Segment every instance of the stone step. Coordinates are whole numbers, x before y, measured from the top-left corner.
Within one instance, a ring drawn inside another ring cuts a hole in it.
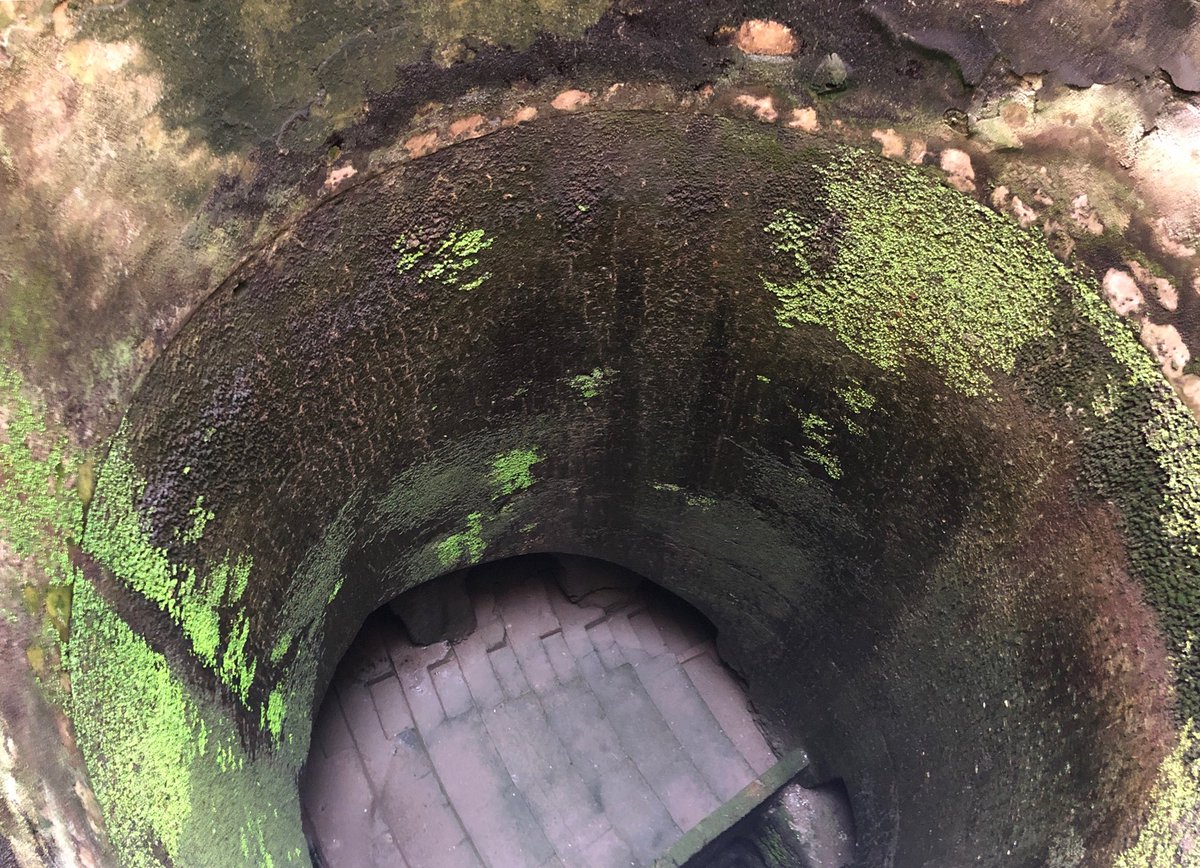
[[[356,681],[346,681],[336,686],[338,698],[357,751],[367,772],[369,780],[377,787],[381,786],[389,770],[392,752],[391,740],[382,727],[370,690],[366,685]],[[400,692],[400,684],[396,683],[395,691]]]
[[[551,665],[555,672],[556,678],[560,683],[572,680],[578,676],[578,669],[573,655],[567,645],[561,630],[544,638],[542,644]]]
[[[429,674],[444,711],[448,717],[456,717],[467,712],[475,707],[475,703],[457,659],[453,653],[430,668]]]
[[[613,827],[630,851],[637,865],[648,865],[683,834],[644,777],[628,758],[623,758],[616,767],[605,772],[596,785],[604,811]]]
[[[623,653],[612,631],[610,622],[607,618],[588,627],[586,633],[605,668],[613,671],[626,663],[627,659]]]
[[[670,665],[655,670],[645,666],[634,667],[643,686],[691,761],[703,776],[711,791],[722,801],[729,799],[754,778],[755,773],[722,729],[682,667]]]
[[[510,646],[506,645],[488,652],[487,657],[502,687],[507,698],[514,699],[527,693],[531,689],[514,651]]]
[[[630,651],[646,652],[637,633],[633,627],[627,614],[623,612],[610,613],[607,620],[616,643],[623,653]]]
[[[431,731],[422,733],[436,772],[448,797],[484,863],[491,868],[519,868],[539,866],[556,855],[524,797],[515,785],[495,748],[478,712],[473,712],[445,720]]]
[[[482,863],[457,816],[446,797],[441,782],[433,772],[428,758],[414,733],[408,730],[408,738],[401,736],[403,747],[393,759],[391,770],[379,796],[379,813],[388,824],[410,868],[482,868]],[[419,761],[413,761],[419,751]]]
[[[561,860],[568,865],[584,865],[584,855],[589,845],[611,829],[598,798],[590,791],[567,751],[553,731],[537,697],[529,694],[518,699],[507,701],[482,719],[516,786],[524,792],[534,813]]]
[[[651,656],[656,656],[667,653],[669,649],[662,636],[660,631],[651,614],[648,610],[644,609],[629,615],[629,623],[633,628],[643,649]]]
[[[619,839],[629,853],[632,864],[646,865],[683,833],[651,786],[628,757],[599,700],[588,683],[582,677],[563,685],[542,703],[552,729],[571,757],[573,764],[592,792],[599,794],[601,806]],[[604,678],[607,673],[593,650],[582,664],[596,677]],[[604,852],[615,853],[616,864],[625,864],[622,848],[610,842],[604,846]],[[596,861],[587,863],[599,865],[604,863]]]
[[[496,600],[511,646],[519,648],[538,643],[541,637],[559,628],[559,620],[549,600],[546,583],[541,577],[522,575],[503,585],[496,590]]]
[[[457,643],[454,649],[455,657],[477,707],[481,712],[485,712],[501,704],[506,698],[504,690],[496,676],[489,659],[483,637],[477,632]]]
[[[543,699],[542,704],[551,728],[561,744],[565,747],[580,775],[589,785],[598,782],[606,772],[620,765],[623,758],[623,751],[620,741],[608,720],[600,703],[586,682],[581,677],[563,684],[553,695]]]
[[[428,667],[448,657],[451,652],[448,644],[444,642],[422,647],[415,647],[400,638],[395,638],[386,645],[395,668],[411,713],[421,731],[435,727],[444,719],[445,713]]]
[[[440,868],[444,865],[456,868],[476,868],[482,864],[447,798],[422,739],[414,726],[403,730],[393,739],[389,767],[378,797],[379,812],[388,824],[412,868]]]
[[[614,830],[610,830],[587,847],[580,868],[630,868],[639,864],[626,843]]]
[[[368,688],[382,727],[386,736],[391,740],[402,731],[413,727],[414,723],[397,676],[371,683]]]
[[[372,816],[373,796],[357,751],[344,750],[330,756],[311,754],[303,778],[303,801],[319,847],[321,857],[330,868],[349,868],[371,863]]]
[[[584,667],[585,676],[619,738],[622,749],[649,783],[680,829],[686,831],[718,807],[720,803],[689,758],[629,664],[625,664],[600,675]]]
[[[700,654],[687,661],[683,667],[698,692],[724,732],[756,774],[762,775],[776,763],[776,756],[766,741],[754,720],[745,695],[731,673],[709,654]]]

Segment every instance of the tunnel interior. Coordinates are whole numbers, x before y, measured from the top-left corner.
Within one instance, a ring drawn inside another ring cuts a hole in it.
[[[1194,426],[1149,359],[1090,287],[1061,265],[1038,239],[919,171],[777,128],[708,115],[618,111],[540,120],[440,151],[330,197],[247,260],[191,318],[144,381],[99,471],[83,537],[86,579],[75,592],[72,640],[79,739],[117,844],[130,863],[210,864],[212,840],[238,841],[250,860],[303,864],[307,857],[297,786],[319,702],[359,627],[378,607],[454,570],[540,551],[596,558],[643,576],[696,608],[715,628],[719,656],[737,672],[777,754],[806,751],[808,782],[843,781],[853,812],[857,860],[866,865],[966,865],[1004,853],[1017,865],[1045,865],[1053,852],[1117,853],[1132,833],[1170,737],[1173,708],[1194,708],[1196,653],[1188,639],[1196,613],[1169,601],[1194,593],[1189,496],[1143,498],[1146,485],[1170,487],[1178,463],[1195,459]],[[153,812],[129,789],[132,769],[150,770],[173,787]]]
[[[719,839],[734,822],[709,818],[723,808],[743,823],[762,803],[747,797],[780,762],[757,725],[740,678],[719,662],[712,624],[687,603],[625,569],[586,558],[541,553],[493,562],[440,577],[401,596],[369,616],[337,669],[320,707],[299,791],[310,849],[316,866],[481,865],[623,868],[663,860],[689,831],[712,851],[729,849]],[[849,806],[834,784],[810,790],[787,778],[794,791],[775,799],[788,812],[792,850],[808,855],[803,864],[839,868],[852,864],[853,844]]]

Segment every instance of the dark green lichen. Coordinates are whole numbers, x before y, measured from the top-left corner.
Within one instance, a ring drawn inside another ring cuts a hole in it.
[[[569,384],[583,399],[588,400],[599,396],[608,385],[614,373],[613,369],[596,367],[589,373],[580,374],[570,379]]]

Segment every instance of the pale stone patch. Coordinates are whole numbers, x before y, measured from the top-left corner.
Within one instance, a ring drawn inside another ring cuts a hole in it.
[[[1003,209],[1008,203],[1011,193],[1008,187],[1004,185],[999,185],[993,191],[990,200],[993,206],[997,209]]]
[[[1152,291],[1161,306],[1168,310],[1176,311],[1178,304],[1178,292],[1174,285],[1167,279],[1154,276],[1140,263],[1135,260],[1130,260],[1125,263],[1141,287]]]
[[[523,106],[502,122],[502,126],[507,127],[513,126],[531,121],[537,118],[538,114],[537,108],[532,106]]]
[[[911,164],[918,165],[923,163],[928,152],[926,142],[921,139],[914,139],[909,145],[907,158]]]
[[[78,83],[84,85],[96,85],[98,78],[108,78],[141,55],[140,49],[132,42],[102,43],[90,40],[84,40],[72,44],[65,49],[62,55],[69,75]]]
[[[1190,353],[1176,327],[1172,325],[1159,325],[1146,320],[1142,325],[1140,337],[1143,344],[1160,364],[1165,375],[1171,377],[1179,375],[1190,359]]]
[[[552,107],[561,111],[573,111],[591,102],[591,95],[584,91],[576,89],[569,89],[558,94],[551,103]]]
[[[747,94],[741,94],[734,99],[736,105],[751,109],[758,120],[768,123],[774,123],[778,118],[778,113],[774,106],[773,99],[769,96],[757,97]]]
[[[1105,228],[1096,211],[1090,204],[1088,195],[1083,193],[1072,200],[1072,216],[1076,222],[1092,235],[1099,235],[1103,233]]]
[[[947,174],[949,183],[960,192],[969,193],[975,192],[975,174],[970,156],[964,151],[951,148],[942,152],[940,160],[940,167]]]
[[[1175,379],[1174,384],[1181,399],[1194,413],[1200,414],[1200,376],[1189,374],[1185,374]]]
[[[788,128],[798,129],[810,133],[814,133],[820,131],[820,125],[815,108],[809,107],[794,109],[787,124]]]
[[[1105,274],[1102,284],[1103,291],[1108,302],[1115,312],[1121,316],[1127,316],[1142,309],[1144,305],[1144,297],[1141,290],[1131,275],[1124,271],[1112,268]]]
[[[1055,204],[1055,200],[1047,193],[1043,190],[1039,188],[1033,192],[1033,198],[1035,202],[1045,207],[1050,207]],[[1046,175],[1047,173],[1043,166],[1042,174]]]
[[[1016,100],[1011,100],[1003,103],[1000,109],[1000,115],[1006,125],[1012,128],[1017,129],[1024,127],[1028,123],[1030,114],[1028,107],[1022,101]]]
[[[1153,285],[1156,297],[1162,307],[1167,310],[1173,311],[1177,310],[1179,298],[1178,291],[1174,285],[1168,280],[1164,278],[1155,278]]]
[[[1037,222],[1039,217],[1038,212],[1026,204],[1017,196],[1013,196],[1010,205],[1010,210],[1020,225],[1024,228],[1028,228]]]
[[[69,12],[67,0],[63,0],[54,6],[51,16],[54,33],[57,38],[65,41],[73,37],[76,31]]]
[[[8,142],[7,160],[19,174],[16,194],[5,203],[15,223],[30,226],[30,239],[38,236],[43,221],[53,220],[54,236],[82,239],[94,254],[87,281],[79,289],[77,301],[96,310],[132,279],[131,275],[180,270],[179,261],[204,260],[210,267],[226,252],[216,244],[180,247],[190,217],[165,191],[186,191],[189,197],[206,192],[219,172],[237,171],[238,157],[217,157],[197,138],[182,130],[165,128],[157,111],[163,84],[143,59],[142,49],[134,42],[102,43],[85,39],[69,43],[52,55],[28,51],[0,91],[0,113],[22,112],[25,125],[21,139]],[[46,260],[45,270],[66,281],[66,265]],[[42,23],[47,31],[53,23],[47,15]],[[27,242],[8,239],[19,247]]]
[[[1137,143],[1133,173],[1140,193],[1150,199],[1156,212],[1165,216],[1156,221],[1156,239],[1165,252],[1173,256],[1196,256],[1196,239],[1200,238],[1200,110],[1190,103],[1175,106],[1156,117],[1154,130],[1144,135]]]
[[[904,140],[892,127],[886,130],[875,129],[871,134],[872,139],[879,142],[882,148],[882,155],[887,158],[894,159],[903,159],[906,154],[906,148]]]
[[[357,170],[352,165],[348,164],[343,166],[331,169],[326,180],[324,185],[325,189],[331,192],[335,190],[345,181],[357,174]]]
[[[1172,220],[1164,217],[1154,221],[1154,237],[1156,242],[1168,255],[1181,258],[1188,258],[1196,256],[1198,252],[1196,248],[1180,240],[1183,233],[1178,220]]]
[[[750,19],[740,25],[734,37],[734,45],[745,53],[772,56],[784,56],[794,54],[798,47],[798,43],[791,29],[776,20]]]
[[[465,137],[473,137],[478,135],[480,128],[485,122],[484,116],[480,114],[475,114],[470,116],[453,121],[449,127],[449,133],[452,138],[457,139]]]
[[[412,158],[416,158],[421,157],[433,152],[437,149],[438,137],[437,131],[430,131],[425,133],[413,136],[405,141],[404,147]]]

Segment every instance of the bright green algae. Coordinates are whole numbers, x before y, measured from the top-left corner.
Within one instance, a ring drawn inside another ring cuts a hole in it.
[[[305,864],[307,857],[297,844],[304,840],[279,799],[294,798],[293,770],[301,759],[289,750],[282,759],[267,752],[252,757],[243,746],[236,724],[210,700],[199,698],[180,679],[167,659],[137,634],[85,579],[77,583],[72,641],[73,718],[95,792],[104,814],[107,831],[123,865],[139,868],[163,864],[154,854],[158,849],[176,864],[194,866],[230,865],[230,846],[240,846],[247,865]],[[282,722],[281,706],[269,703],[267,713]]]
[[[481,562],[487,543],[483,536],[483,513],[475,512],[467,516],[465,530],[451,534],[437,545],[437,557],[442,566],[446,568],[452,568],[464,563],[473,564]]]
[[[76,698],[73,716],[80,731],[80,740],[98,801],[104,810],[108,834],[121,857],[130,866],[153,865],[144,837],[149,831],[173,861],[178,857],[180,839],[191,810],[190,765],[207,747],[199,735],[200,722],[197,710],[161,655],[155,652],[121,620],[86,581],[80,581],[75,596],[76,641],[72,644],[78,657],[86,653],[87,666],[75,667],[73,688]],[[78,636],[83,630],[87,635],[80,646]],[[141,781],[145,789],[133,785]]]
[[[155,544],[137,506],[146,487],[130,457],[124,427],[114,438],[98,481],[83,540],[83,549],[129,587],[153,602],[180,626],[197,656],[246,705],[258,662],[246,651],[249,632],[249,612],[239,606],[253,566],[251,557],[228,552],[206,572],[173,559],[166,549]],[[214,515],[204,508],[201,498],[189,513],[190,527],[174,529],[177,539],[196,546]],[[222,610],[233,613],[226,616],[229,626],[222,628]]]
[[[391,248],[399,253],[396,262],[396,270],[403,274],[414,272],[419,283],[435,283],[465,291],[477,289],[491,277],[491,272],[480,272],[475,269],[480,263],[480,254],[493,246],[495,240],[480,229],[468,230],[457,227],[438,241],[424,244],[415,239],[398,238]]]
[[[791,260],[793,275],[786,282],[764,278],[764,286],[778,298],[777,319],[785,328],[803,324],[827,327],[851,350],[887,371],[900,371],[908,361],[921,360],[934,366],[951,386],[970,397],[990,391],[989,370],[1012,371],[1018,350],[1030,339],[1044,332],[1047,312],[1061,278],[1025,236],[1001,216],[919,174],[847,155],[819,168],[828,217],[824,220],[782,208],[764,228],[773,238],[775,252]]]
[[[527,489],[535,482],[530,467],[542,459],[536,449],[519,448],[496,456],[492,463],[491,481],[493,489],[493,499],[498,499]]]
[[[521,447],[498,454],[492,459],[489,480],[492,501],[502,500],[529,488],[536,482],[531,468],[542,459],[537,449]],[[436,545],[436,554],[441,566],[447,569],[481,562],[488,544],[485,534],[485,514],[477,511],[467,515],[464,529],[450,535]]]

